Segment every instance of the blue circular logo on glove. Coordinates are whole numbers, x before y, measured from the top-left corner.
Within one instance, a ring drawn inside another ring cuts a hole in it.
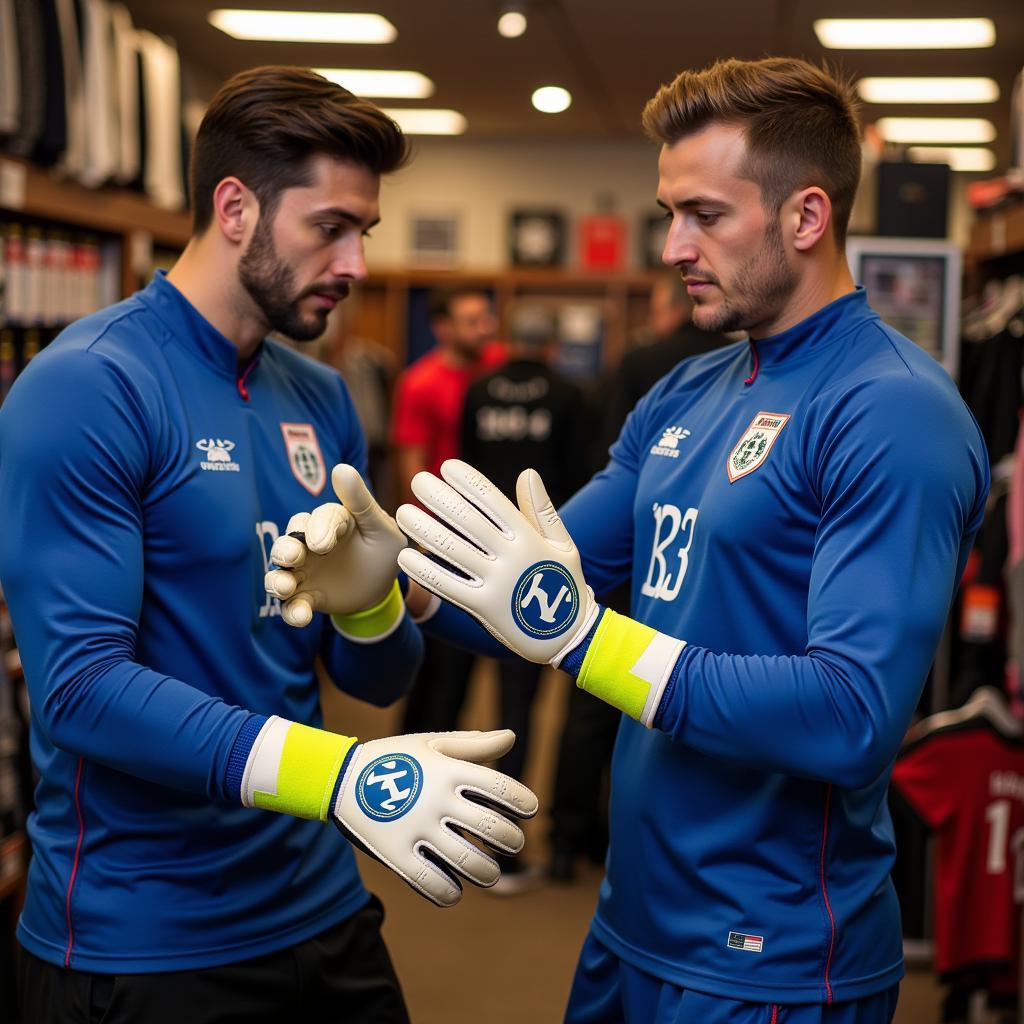
[[[398,819],[408,812],[416,802],[421,791],[423,775],[419,762],[409,754],[393,753],[377,757],[361,771],[356,784],[356,801],[361,810],[370,818],[377,821],[389,821]]]
[[[542,561],[534,564],[522,574],[513,590],[511,606],[514,621],[525,634],[533,638],[544,639],[556,637],[565,632],[575,621],[579,608],[579,595],[575,582],[567,569],[556,561]]]

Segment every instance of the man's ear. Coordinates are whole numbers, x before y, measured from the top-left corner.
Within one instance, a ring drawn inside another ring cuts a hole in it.
[[[258,219],[258,204],[254,195],[239,179],[233,176],[228,176],[219,182],[213,193],[213,210],[216,223],[224,237],[235,244],[241,244],[247,236],[254,217]]]
[[[789,213],[787,219],[792,231],[792,243],[797,250],[804,252],[811,250],[829,231],[832,220],[832,210],[830,198],[820,187],[813,186],[794,193],[786,203],[786,207]]]

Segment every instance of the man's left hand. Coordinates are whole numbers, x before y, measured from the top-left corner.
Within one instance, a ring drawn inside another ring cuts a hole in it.
[[[265,590],[282,600],[282,616],[290,626],[308,626],[315,610],[338,616],[350,616],[374,608],[388,597],[397,576],[396,556],[407,543],[393,518],[378,505],[355,468],[341,463],[332,469],[332,486],[341,503],[331,502],[319,506],[311,513],[300,513],[290,518],[285,535],[275,541],[269,555],[277,567],[265,575]]]

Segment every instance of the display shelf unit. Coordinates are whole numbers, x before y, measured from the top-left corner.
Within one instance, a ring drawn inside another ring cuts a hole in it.
[[[369,280],[356,289],[358,300],[353,320],[353,333],[376,340],[390,349],[399,367],[407,364],[409,327],[410,296],[416,290],[467,286],[481,288],[493,294],[497,313],[504,324],[504,313],[512,301],[523,298],[538,298],[560,303],[598,301],[605,310],[606,336],[601,360],[605,368],[616,366],[626,348],[628,336],[645,322],[651,289],[658,272],[648,271],[613,274],[575,272],[567,270],[520,268],[488,271],[375,268],[371,266]]]
[[[129,189],[109,187],[91,189],[20,160],[0,156],[0,220],[6,215],[43,220],[61,227],[119,236],[121,243],[121,292],[124,297],[138,288],[137,268],[152,245],[181,250],[190,236],[190,217],[187,213],[164,210],[155,206],[143,196]]]

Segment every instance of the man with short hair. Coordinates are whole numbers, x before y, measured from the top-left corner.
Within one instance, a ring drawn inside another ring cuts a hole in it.
[[[406,142],[396,125],[376,107],[308,70],[266,66],[235,75],[214,97],[199,129],[192,162],[194,235],[171,271],[131,298],[74,323],[23,372],[0,410],[0,568],[32,702],[32,751],[41,778],[29,831],[34,853],[20,927],[22,1014],[33,1024],[105,1021],[139,1024],[316,1021],[405,1022],[409,1016],[380,931],[381,905],[363,888],[351,849],[328,820],[433,902],[451,906],[462,892],[458,877],[486,886],[498,877],[497,864],[448,825],[453,824],[505,854],[520,849],[523,835],[511,818],[531,815],[537,803],[527,789],[482,765],[508,750],[509,732],[400,737],[364,742],[323,730],[315,661],[348,693],[382,706],[402,696],[418,664],[422,644],[398,593],[394,557],[405,541],[363,484],[366,445],[347,392],[338,374],[265,337],[273,329],[302,342],[322,333],[328,311],[366,276],[362,237],[378,220],[379,180],[406,161]],[[270,561],[289,565],[286,588],[263,592]],[[330,467],[340,501],[292,515],[325,491]],[[302,557],[330,545],[325,580]],[[483,807],[464,800],[465,788],[478,794]]]
[[[412,363],[398,378],[393,407],[392,437],[399,495],[406,501],[414,500],[409,483],[419,471],[437,472],[444,461],[460,455],[462,417],[466,391],[474,379],[498,367],[505,359],[505,347],[496,339],[497,325],[490,296],[478,287],[462,286],[434,290],[428,298],[429,324],[437,345]],[[404,708],[402,728],[405,732],[442,731],[456,728],[468,689],[475,660],[473,653],[431,636],[425,638],[423,662]]]
[[[496,638],[528,660],[560,666],[584,689],[623,712],[613,764],[610,849],[600,902],[579,962],[565,1019],[573,1024],[664,1021],[884,1024],[892,1018],[903,968],[898,909],[889,875],[895,849],[884,796],[893,761],[919,696],[986,501],[990,474],[982,436],[948,376],[927,354],[882,322],[852,280],[843,252],[860,167],[859,128],[851,89],[800,59],[724,60],[702,71],[685,71],[658,92],[644,111],[645,130],[660,145],[658,201],[671,221],[663,257],[683,277],[701,330],[749,332],[747,340],[683,361],[639,402],[611,450],[608,465],[556,514],[538,475],[527,470],[517,483],[518,509],[472,467],[455,460],[412,481],[420,506],[400,507],[398,523],[428,554],[405,548],[398,561],[414,581],[451,603],[433,614],[433,629],[485,649]],[[632,577],[631,616],[615,614],[593,598]],[[472,613],[492,636],[475,629],[452,605]],[[434,606],[413,588],[409,608]]]

